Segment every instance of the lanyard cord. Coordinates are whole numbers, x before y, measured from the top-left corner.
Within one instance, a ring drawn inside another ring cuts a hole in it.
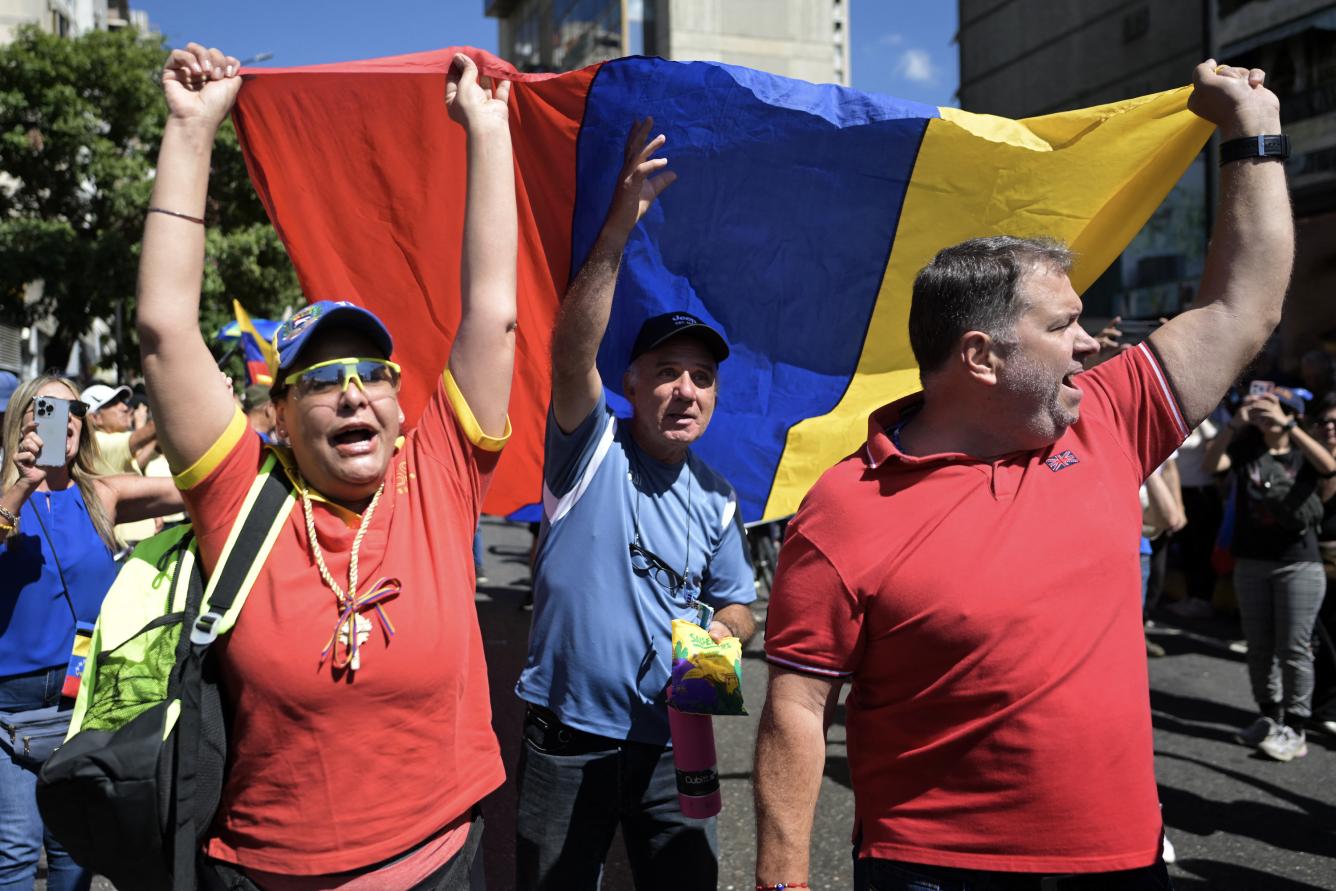
[[[689,588],[689,579],[688,575],[691,539],[691,524],[692,478],[689,463],[689,453],[684,462],[684,469],[688,477],[685,521],[686,533],[686,543],[683,569],[681,573],[683,588]],[[644,467],[640,460],[638,448],[633,441],[631,451],[636,468],[632,481],[636,494],[634,521],[637,542],[643,544],[639,519],[640,501],[643,483],[646,478]],[[688,592],[688,601],[695,598]]]
[[[349,572],[349,586],[346,594],[334,579],[326,563],[318,542],[309,490],[303,479],[300,488],[306,528],[314,559],[322,579],[334,593],[339,606],[339,615],[334,631],[321,654],[322,663],[333,654],[333,664],[336,669],[349,667],[355,672],[360,666],[361,629],[365,627],[369,631],[369,623],[360,614],[363,609],[374,608],[388,636],[394,638],[395,629],[381,603],[400,594],[400,581],[382,577],[360,596],[356,593],[359,571],[359,556],[360,548],[385,485],[383,480],[362,516],[351,549]],[[343,645],[342,652],[338,651],[338,643]]]

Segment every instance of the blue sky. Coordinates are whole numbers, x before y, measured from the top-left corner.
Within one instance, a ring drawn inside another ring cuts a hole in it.
[[[225,4],[179,0],[132,0],[132,7],[146,9],[152,21],[174,47],[193,40],[214,45],[243,59],[265,51],[275,54],[269,66],[293,66],[360,59],[435,49],[451,45],[471,45],[492,51],[497,49],[497,22],[483,15],[484,0],[380,0],[372,3],[349,0],[234,0]],[[851,63],[854,87],[935,105],[956,105],[954,94],[958,80],[957,51],[952,41],[956,27],[956,3],[939,0],[851,0]]]

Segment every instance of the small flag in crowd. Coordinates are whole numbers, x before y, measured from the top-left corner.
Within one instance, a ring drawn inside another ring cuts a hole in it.
[[[239,340],[243,354],[247,376],[247,385],[258,384],[270,387],[273,382],[271,369],[277,368],[277,356],[272,344],[273,337],[281,323],[265,319],[253,319],[235,298],[233,304],[235,321],[224,326],[218,333],[216,339],[223,341]]]

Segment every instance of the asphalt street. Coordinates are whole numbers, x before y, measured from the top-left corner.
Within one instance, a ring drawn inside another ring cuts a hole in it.
[[[1234,891],[1301,891],[1336,888],[1336,737],[1310,735],[1308,756],[1287,764],[1276,763],[1232,741],[1232,732],[1253,718],[1243,656],[1228,647],[1238,634],[1230,619],[1214,619],[1182,626],[1157,625],[1150,634],[1168,651],[1166,657],[1150,660],[1150,705],[1154,716],[1156,765],[1166,824],[1178,858],[1170,868],[1177,888]],[[477,604],[489,668],[494,722],[510,774],[518,758],[522,710],[512,691],[524,659],[531,613],[521,609],[527,591],[529,535],[526,527],[484,519],[487,582],[479,586]],[[719,820],[721,856],[720,890],[739,891],[753,888],[754,835],[750,780],[756,722],[764,699],[765,671],[759,634],[745,653],[744,686],[750,717],[715,719],[724,804]],[[850,830],[852,807],[842,724],[837,721],[830,733],[827,763],[813,837],[811,887],[818,890],[851,888]],[[514,886],[514,788],[510,781],[485,801],[485,855],[489,891],[510,891]],[[613,891],[633,888],[619,839],[609,857],[603,888]],[[100,879],[93,887],[104,891],[112,886]],[[764,601],[757,601],[757,618],[764,617]]]

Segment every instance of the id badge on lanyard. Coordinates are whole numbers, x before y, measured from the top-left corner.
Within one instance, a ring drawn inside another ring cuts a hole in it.
[[[688,576],[683,587],[683,592],[687,599],[687,606],[694,611],[697,625],[703,629],[708,629],[713,619],[715,611],[713,607],[699,599],[700,587],[699,578],[692,576]]]

